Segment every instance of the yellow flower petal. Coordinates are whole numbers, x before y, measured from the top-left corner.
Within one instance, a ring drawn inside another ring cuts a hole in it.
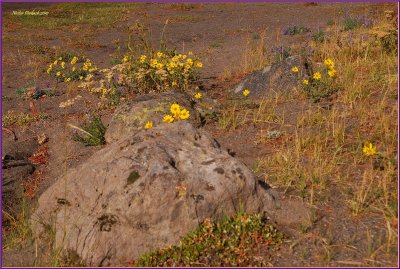
[[[149,129],[153,127],[153,122],[152,121],[148,121],[145,125],[144,127],[145,129]]]

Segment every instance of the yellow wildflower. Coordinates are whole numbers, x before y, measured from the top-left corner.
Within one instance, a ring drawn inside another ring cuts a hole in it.
[[[180,111],[179,116],[180,119],[185,120],[189,118],[190,116],[190,112],[188,110],[184,109]]]
[[[70,63],[72,64],[70,65],[74,65],[78,60],[78,57],[74,56]]]
[[[76,68],[75,65],[72,69],[73,73],[76,69]]]
[[[317,72],[313,74],[313,79],[318,80],[322,79],[321,78],[321,73]]]
[[[201,99],[202,98],[202,94],[201,93],[197,93],[193,96],[197,99]]]
[[[149,129],[153,127],[153,122],[152,121],[148,121],[145,125],[144,127],[145,129]]]
[[[61,62],[61,66],[64,70],[65,66],[65,62]]]
[[[192,66],[193,64],[193,60],[190,58],[188,58],[186,62],[189,66]]]
[[[61,74],[61,72],[59,70],[56,74],[56,76],[60,76]]]
[[[364,146],[363,151],[366,156],[372,156],[376,154],[376,147],[375,147],[370,143],[366,143]]]
[[[71,78],[68,78],[64,81],[68,82],[71,81]]]
[[[47,72],[49,75],[52,70],[52,66],[50,66],[47,70]]]
[[[172,86],[176,86],[178,84],[176,83],[178,82],[174,81],[172,82]]]
[[[308,85],[309,83],[310,82],[306,79],[304,79],[303,82],[304,85]]]
[[[246,98],[250,93],[251,92],[247,89],[246,88],[243,92],[243,94]]]
[[[83,78],[83,76],[81,76],[80,75],[79,80],[82,80]]]
[[[196,68],[197,67],[201,68],[203,65],[201,62],[197,62],[196,64]]]
[[[164,115],[163,122],[168,123],[172,123],[174,120],[174,118],[170,115],[166,115],[165,117]]]
[[[128,56],[125,55],[123,59],[123,63],[129,62],[128,61]]]
[[[297,66],[294,66],[291,70],[291,71],[296,73],[300,71],[299,70]]]
[[[334,69],[332,69],[328,71],[328,75],[331,77],[334,77],[336,73],[336,70]]]
[[[329,58],[325,60],[324,63],[329,69],[333,69],[334,67],[334,61],[333,63],[332,59]]]
[[[169,67],[173,68],[177,67],[177,64],[176,63],[172,61],[172,62],[169,63]]]
[[[178,117],[179,114],[181,110],[180,109],[180,105],[176,103],[175,103],[171,105],[170,110],[172,114],[176,117]]]
[[[162,69],[164,66],[164,64],[160,63],[158,63],[157,66],[158,69]]]
[[[55,65],[57,65],[58,64],[58,60],[56,60],[52,63]]]
[[[58,60],[61,61],[62,59],[62,57],[59,57]]]
[[[156,59],[151,59],[150,62],[150,67],[155,68],[157,66],[158,62]]]
[[[161,58],[163,55],[163,53],[161,52],[157,52],[157,57]]]
[[[87,71],[92,72],[97,70],[97,68],[91,68]]]
[[[146,61],[147,57],[146,55],[141,55],[140,58],[140,63],[144,63]]]

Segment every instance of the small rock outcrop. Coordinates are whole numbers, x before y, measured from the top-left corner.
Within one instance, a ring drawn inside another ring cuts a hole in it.
[[[21,212],[22,208],[22,202],[24,194],[23,184],[26,183],[29,178],[35,169],[33,165],[29,162],[22,159],[17,160],[7,154],[2,160],[2,202],[3,212],[5,212],[3,220],[8,219],[8,217],[14,217],[18,216]]]
[[[3,127],[2,160],[2,200],[3,220],[4,224],[9,217],[14,218],[20,215],[22,210],[22,203],[24,196],[24,185],[29,179],[35,170],[34,165],[27,159],[37,150],[38,145],[34,138],[19,140],[18,139],[13,131],[5,131]]]
[[[123,131],[126,135],[94,154],[91,158],[56,181],[39,199],[39,206],[30,221],[34,234],[39,237],[45,232],[45,227],[51,225],[56,230],[56,246],[76,252],[88,266],[126,266],[127,262],[152,249],[178,243],[180,238],[193,229],[206,218],[219,219],[227,215],[232,215],[241,208],[251,213],[266,211],[274,207],[274,198],[263,185],[258,182],[247,167],[219,146],[218,142],[203,131],[195,128],[189,121],[178,121],[170,124],[158,122],[151,130]],[[185,107],[185,102],[179,101]]]
[[[253,97],[257,98],[262,96],[270,91],[276,91],[283,92],[292,90],[299,85],[299,81],[298,74],[302,74],[304,75],[307,73],[306,64],[304,60],[299,56],[293,56],[284,60],[284,61],[269,65],[260,70],[254,72],[248,76],[237,85],[234,87],[233,92],[234,95],[240,94],[243,90],[247,89],[251,91],[251,95],[249,95],[250,98]],[[295,66],[297,66],[299,70],[299,73],[295,73],[290,70]]]

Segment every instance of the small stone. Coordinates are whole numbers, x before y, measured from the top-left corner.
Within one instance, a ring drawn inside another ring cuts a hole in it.
[[[43,133],[41,135],[40,133],[37,137],[38,144],[41,145],[46,144],[44,143],[48,142],[49,138]]]

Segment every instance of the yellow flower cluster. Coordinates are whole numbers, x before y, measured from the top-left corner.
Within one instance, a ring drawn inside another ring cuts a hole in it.
[[[322,77],[320,72],[315,72],[313,75],[313,79],[318,80],[322,79],[320,78]]]
[[[176,88],[180,88],[183,86],[188,84],[193,78],[195,69],[203,67],[203,65],[196,57],[192,57],[190,52],[188,55],[182,54],[176,54],[166,53],[159,51],[151,55],[140,55],[137,60],[130,61],[126,57],[127,61],[123,60],[124,63],[127,63],[132,71],[132,76],[135,81],[141,84],[148,85],[153,85],[158,90],[164,90],[171,87]]]
[[[328,71],[327,72],[330,77],[334,77],[336,74],[336,70],[334,68],[334,63],[332,59],[329,58],[325,60],[324,63],[328,69]]]
[[[179,104],[175,103],[171,105],[170,110],[171,114],[168,114],[163,117],[163,122],[166,123],[171,123],[178,119],[183,120],[185,120],[189,118],[190,116],[190,112],[186,109],[181,107]],[[153,127],[153,123],[152,121],[148,121],[144,126],[145,129],[150,129]]]
[[[89,74],[97,70],[97,69],[88,58],[82,57],[82,61],[84,61],[83,65],[78,64],[80,58],[74,55],[70,61],[67,60],[71,58],[64,59],[61,57],[58,58],[47,67],[47,73],[56,77],[58,81],[69,82],[73,80],[81,80]]]
[[[376,154],[376,147],[375,147],[370,143],[366,142],[363,149],[363,153],[367,156],[372,156]]]
[[[250,93],[251,92],[247,89],[246,88],[243,92],[243,94],[246,98]]]
[[[172,115],[169,114],[164,116],[163,121],[163,122],[167,123],[171,123],[175,120],[178,119],[185,120],[189,118],[190,117],[190,113],[187,109],[181,108],[181,106],[179,104],[175,103],[171,105],[170,110],[170,111]]]
[[[295,73],[299,72],[299,68],[296,66],[295,66],[290,70]]]
[[[153,122],[152,121],[148,121],[145,125],[144,127],[145,129],[149,129],[153,127]]]

